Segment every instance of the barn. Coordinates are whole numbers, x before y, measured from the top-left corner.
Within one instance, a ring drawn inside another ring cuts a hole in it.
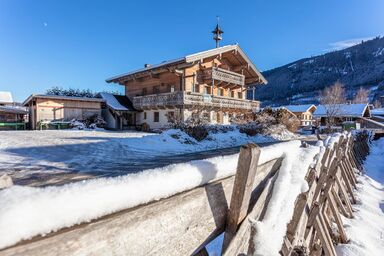
[[[24,101],[22,105],[29,108],[29,121],[31,129],[38,129],[41,122],[67,122],[73,119],[83,120],[95,115],[100,116],[103,105],[105,101],[103,99],[97,98],[78,97],[70,96],[46,95],[39,95],[33,94]]]

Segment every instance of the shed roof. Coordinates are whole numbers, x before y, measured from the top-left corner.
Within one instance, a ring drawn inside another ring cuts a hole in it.
[[[176,65],[186,63],[191,63],[195,61],[198,61],[202,59],[210,57],[226,52],[234,50],[241,55],[248,64],[251,69],[255,72],[262,82],[262,83],[267,84],[267,81],[261,73],[244,52],[240,47],[241,46],[237,45],[228,45],[208,50],[188,55],[175,59],[167,61],[154,65],[126,73],[119,75],[106,79],[106,82],[110,83],[113,82],[117,82],[121,79],[127,77],[141,73],[146,72],[163,67]]]
[[[340,115],[338,116],[345,117],[363,117],[367,110],[368,112],[368,116],[370,116],[370,110],[368,104],[338,104],[336,105],[340,107]],[[318,104],[317,109],[314,113],[314,116],[319,117],[326,117],[327,115],[327,107],[324,105],[319,105]]]
[[[82,97],[68,96],[54,95],[36,94],[31,94],[22,104],[23,106],[27,105],[31,100],[35,98],[52,99],[59,99],[66,100],[79,101],[98,102],[105,102],[103,99],[97,98]]]
[[[13,98],[11,92],[5,91],[0,91],[0,103],[13,103]]]
[[[28,112],[25,108],[16,106],[0,106],[0,112],[6,113],[19,114],[27,114]]]
[[[105,100],[107,105],[114,110],[119,111],[133,111],[135,110],[132,103],[128,98],[128,97],[120,95],[115,95],[108,93],[103,92],[98,95],[102,96],[100,97]]]

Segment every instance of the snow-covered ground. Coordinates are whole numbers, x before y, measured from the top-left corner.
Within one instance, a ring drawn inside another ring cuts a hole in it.
[[[373,142],[371,148],[370,152],[364,164],[366,174],[358,178],[359,181],[357,194],[359,199],[358,204],[352,207],[356,210],[354,219],[343,218],[344,225],[350,242],[347,244],[337,246],[338,255],[347,256],[363,256],[367,255],[374,256],[380,256],[384,254],[384,138]]]
[[[211,133],[205,140],[198,142],[179,130],[169,130],[161,134],[157,134],[137,132],[117,132],[101,131],[67,130],[27,131],[6,131],[0,132],[0,174],[7,173],[20,184],[31,184],[29,180],[43,180],[54,179],[49,183],[57,183],[61,176],[71,180],[76,180],[86,178],[90,176],[109,176],[125,174],[134,170],[142,164],[149,162],[160,156],[168,156],[208,150],[238,146],[251,141],[259,143],[268,142],[284,139],[290,139],[294,136],[290,132],[285,132],[271,136],[259,136],[249,137],[235,129],[224,133]]]

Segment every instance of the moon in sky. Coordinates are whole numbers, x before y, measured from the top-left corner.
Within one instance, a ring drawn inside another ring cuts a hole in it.
[[[45,22],[43,23],[44,27],[47,27],[49,25],[47,24],[49,23]]]

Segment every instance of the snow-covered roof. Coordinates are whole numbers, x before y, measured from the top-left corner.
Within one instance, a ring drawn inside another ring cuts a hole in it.
[[[375,108],[377,109],[372,109],[371,112],[372,115],[380,115],[384,116],[384,108]]]
[[[13,98],[11,92],[5,91],[0,91],[0,103],[13,103]]]
[[[188,55],[182,57],[167,61],[154,65],[126,73],[106,79],[106,82],[110,83],[111,82],[115,82],[119,79],[128,76],[139,73],[152,70],[160,67],[185,63],[191,63],[195,61],[198,61],[202,59],[233,50],[236,50],[238,54],[240,54],[249,65],[249,66],[258,76],[264,84],[268,83],[267,81],[261,73],[244,52],[240,47],[241,46],[237,45],[228,45],[208,50]]]
[[[370,114],[368,104],[337,104],[338,107],[339,105],[340,112],[339,116],[356,117],[362,117],[367,110],[369,114],[370,117]],[[314,116],[319,117],[323,117],[327,116],[327,108],[323,105],[318,105],[316,111],[314,112]]]
[[[35,94],[31,94],[22,104],[23,106],[27,105],[31,100],[35,98],[54,99],[70,100],[79,101],[99,102],[104,102],[104,100],[99,98],[82,97],[70,96],[52,95],[48,95],[42,94],[44,95]]]
[[[120,97],[119,95],[115,95],[108,93],[103,92],[101,93],[100,94],[101,98],[105,100],[107,105],[111,108],[117,111],[129,111],[133,110],[132,106],[129,106],[132,104],[122,104],[120,99],[120,102],[118,98],[119,97]],[[121,96],[124,97],[126,96]]]
[[[16,106],[0,106],[0,112],[10,113],[17,114],[26,114],[29,112],[26,110],[27,109],[22,107]]]
[[[313,113],[316,109],[316,106],[312,104],[305,104],[303,105],[292,105],[282,106],[284,107],[292,112],[303,112],[310,111],[310,109],[313,109]]]

